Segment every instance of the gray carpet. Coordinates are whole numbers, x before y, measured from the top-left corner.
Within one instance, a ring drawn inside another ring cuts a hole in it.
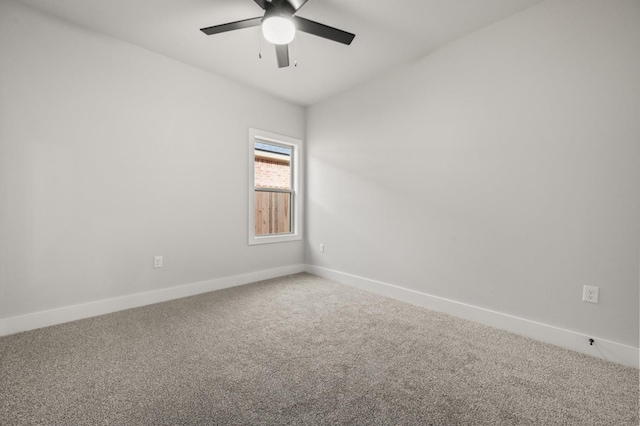
[[[639,371],[439,313],[361,291],[304,273],[0,338],[0,425],[195,425],[351,424],[356,425],[555,425],[638,425]]]

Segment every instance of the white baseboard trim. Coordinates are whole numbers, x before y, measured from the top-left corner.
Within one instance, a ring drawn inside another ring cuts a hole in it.
[[[300,264],[257,271],[238,275],[220,278],[151,291],[76,305],[0,319],[0,336],[12,334],[105,314],[181,298],[222,289],[233,287],[273,278],[304,272],[307,266]]]
[[[409,289],[313,265],[307,265],[306,272],[388,297],[424,307],[525,336],[541,341],[624,365],[639,368],[640,349],[630,346],[541,323],[459,302],[435,296]],[[589,338],[593,338],[596,342],[591,346],[588,342]]]

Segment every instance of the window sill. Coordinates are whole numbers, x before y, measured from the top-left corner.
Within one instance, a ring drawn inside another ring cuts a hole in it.
[[[251,237],[248,243],[250,245],[257,245],[275,243],[294,241],[298,241],[302,240],[302,236],[299,234],[287,234],[285,235],[272,235],[255,237]]]

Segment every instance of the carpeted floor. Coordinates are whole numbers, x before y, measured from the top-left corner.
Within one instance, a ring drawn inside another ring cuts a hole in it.
[[[342,424],[365,425],[638,425],[639,393],[639,371],[439,313],[354,289],[311,275],[299,274],[0,338],[0,424],[5,425],[223,425]]]

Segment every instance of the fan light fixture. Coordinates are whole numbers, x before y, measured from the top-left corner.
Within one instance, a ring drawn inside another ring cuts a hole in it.
[[[298,31],[319,37],[346,45],[350,45],[356,35],[296,15],[300,8],[306,4],[309,0],[252,0],[265,12],[262,16],[201,28],[204,34],[210,35],[248,28],[261,27],[262,35],[268,42],[274,44],[277,63],[279,68],[289,67],[289,52],[290,44],[295,38]],[[262,58],[261,50],[258,57]],[[262,37],[259,42],[262,43]]]
[[[264,19],[261,26],[263,34],[266,40],[277,45],[286,45],[293,41],[295,36],[296,28],[291,20],[281,16],[272,16]]]

